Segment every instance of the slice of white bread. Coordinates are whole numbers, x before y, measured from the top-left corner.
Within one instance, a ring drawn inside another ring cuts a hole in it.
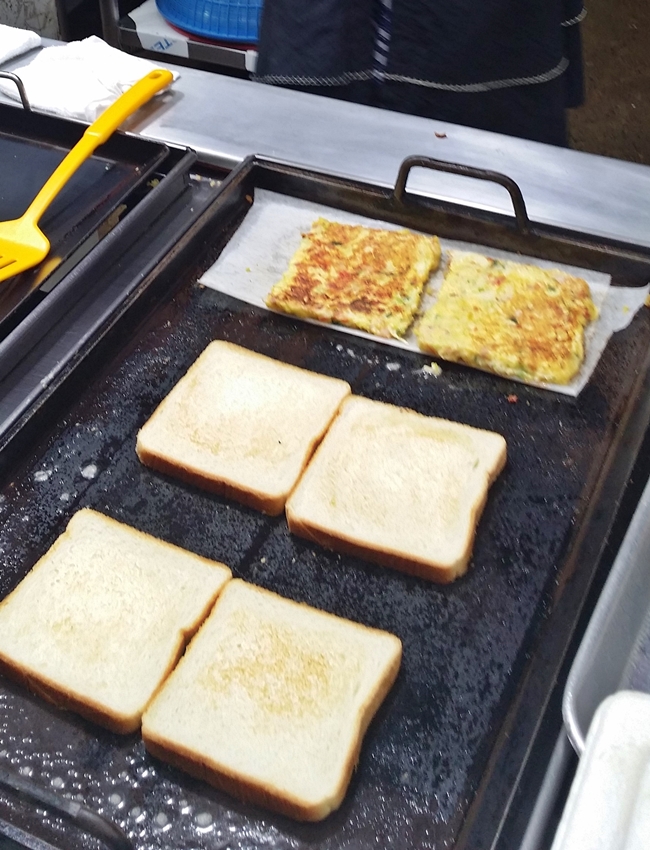
[[[345,795],[367,726],[394,682],[401,662],[401,641],[394,635],[331,615],[236,579],[229,583],[178,665],[143,716],[142,733],[146,748],[156,756],[247,802],[253,802],[299,820],[320,821],[339,806]]]
[[[136,448],[140,460],[150,467],[272,515],[281,513],[287,498],[350,388],[346,382],[288,365],[224,341],[215,341],[209,345],[138,433]]]
[[[466,571],[472,549],[476,526],[486,501],[488,489],[506,462],[506,442],[501,435],[356,396],[346,401],[285,507],[291,532],[339,551],[354,555],[437,582],[448,583]]]
[[[13,591],[0,604],[0,670],[61,707],[69,708],[117,733],[127,733],[138,730],[144,708],[175,665],[188,640],[202,622],[231,574],[229,568],[157,539],[89,509],[82,509],[73,516],[64,532]]]

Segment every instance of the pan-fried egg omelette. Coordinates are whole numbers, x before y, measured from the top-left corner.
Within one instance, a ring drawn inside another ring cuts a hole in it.
[[[451,252],[450,262],[436,301],[425,314],[415,330],[420,348],[447,360],[468,364],[508,377],[515,377],[527,381],[568,384],[579,370],[584,358],[584,328],[599,316],[586,281],[561,271],[496,259],[473,253]]]
[[[392,231],[338,223],[319,218],[302,238],[300,246],[291,260],[287,271],[267,296],[266,303],[270,308],[297,316],[357,328],[382,337],[402,337],[413,321],[425,283],[440,261],[440,245],[437,238],[413,233],[407,230]]]

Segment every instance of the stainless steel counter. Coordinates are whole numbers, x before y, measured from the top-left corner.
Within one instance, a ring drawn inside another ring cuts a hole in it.
[[[252,152],[303,164],[334,173],[384,185],[393,185],[399,164],[409,154],[426,155],[501,171],[518,181],[533,219],[650,245],[650,171],[648,167],[401,114],[185,68],[165,106],[151,110],[130,127],[142,135],[189,146],[214,163],[231,166]],[[477,181],[443,174],[431,175],[418,168],[409,187],[421,193],[509,212],[509,199],[504,189]]]
[[[410,154],[425,155],[500,171],[514,178],[522,189],[531,219],[650,245],[650,168],[487,132],[274,87],[203,71],[170,65],[181,73],[171,92],[145,108],[127,125],[128,129],[147,137],[194,148],[205,160],[231,168],[248,154],[257,153],[302,164],[333,173],[387,186],[393,185],[400,162]],[[420,193],[500,211],[510,212],[509,197],[501,187],[450,175],[429,174],[418,168],[411,178],[409,188]],[[11,71],[25,60],[17,59],[2,68]]]

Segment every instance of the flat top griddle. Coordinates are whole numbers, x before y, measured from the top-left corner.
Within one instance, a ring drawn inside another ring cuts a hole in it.
[[[10,279],[0,287],[0,336],[6,335],[42,296],[42,290],[59,267],[73,256],[79,256],[83,245],[109,218],[136,188],[141,185],[167,155],[167,146],[117,133],[83,164],[45,213],[40,223],[51,244],[50,255],[38,266]],[[0,104],[0,221],[17,218],[22,214],[59,163],[84,132],[85,126],[78,123],[24,111],[16,107]]]
[[[145,281],[114,323],[89,345],[86,355],[5,442],[0,455],[0,595],[8,593],[56,538],[76,509],[88,505],[145,531],[232,566],[234,574],[292,598],[399,635],[405,650],[397,683],[368,731],[355,775],[341,809],[320,824],[303,825],[238,802],[148,757],[138,736],[118,737],[55,709],[5,679],[0,682],[0,763],[29,774],[39,784],[73,795],[124,828],[136,847],[321,848],[350,847],[490,847],[494,842],[593,575],[650,414],[650,310],[639,313],[628,329],[613,337],[589,385],[575,400],[446,363],[438,379],[421,371],[428,359],[256,309],[195,283],[203,270],[215,260],[261,186],[409,224],[431,232],[472,228],[475,236],[516,241],[557,244],[571,262],[571,235],[545,229],[528,238],[505,221],[434,204],[399,204],[389,192],[253,159],[228,178],[218,199]],[[271,518],[146,469],[134,455],[137,430],[205,346],[220,337],[284,361],[350,381],[355,393],[503,433],[508,443],[508,465],[492,488],[478,531],[468,576],[445,588],[336,554],[289,535],[284,518]],[[649,255],[581,237],[573,254],[616,271],[614,283],[640,283],[650,267]],[[93,845],[51,814],[38,815],[9,793],[0,800],[0,818],[72,848]]]

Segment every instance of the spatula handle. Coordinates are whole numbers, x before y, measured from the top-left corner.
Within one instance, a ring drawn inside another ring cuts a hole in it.
[[[171,83],[174,74],[164,69],[155,69],[138,81],[125,92],[96,119],[86,130],[80,140],[70,151],[55,170],[34,199],[25,214],[25,218],[37,223],[47,208],[72,176],[100,144],[104,143],[121,124],[141,106],[150,100],[152,96]]]

